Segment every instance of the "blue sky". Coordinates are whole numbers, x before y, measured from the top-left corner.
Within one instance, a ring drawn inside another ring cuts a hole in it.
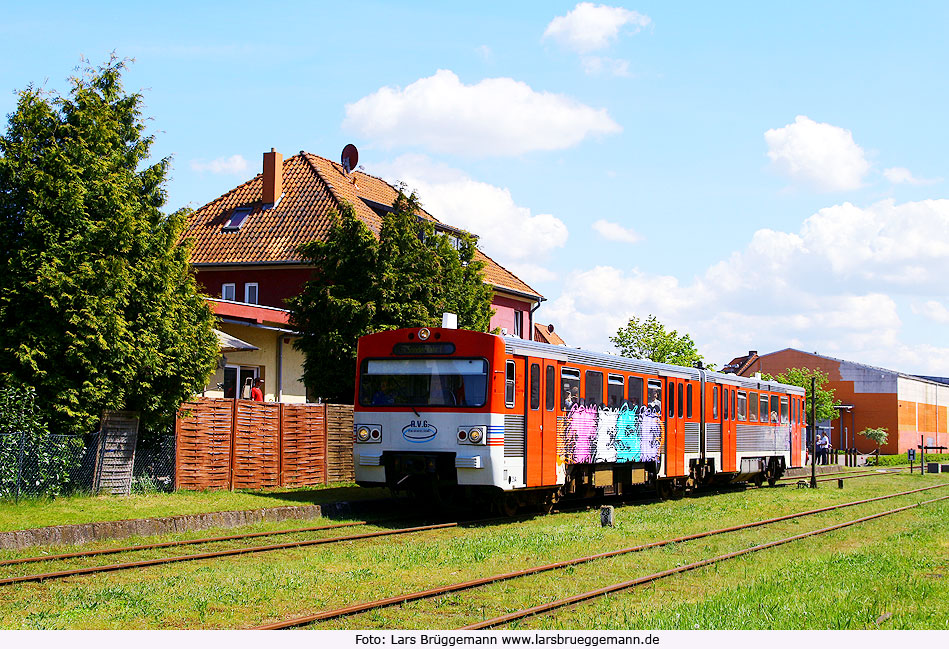
[[[169,1],[160,4],[51,2],[6,6],[0,28],[0,111],[12,112],[17,91],[32,83],[63,91],[81,55],[98,64],[114,52],[135,60],[125,79],[128,90],[142,90],[157,138],[154,153],[174,156],[168,208],[198,207],[260,171],[262,153],[274,147],[286,156],[304,150],[336,160],[346,142],[356,143],[364,171],[410,185],[436,217],[480,234],[482,249],[548,297],[536,318],[553,323],[569,344],[608,351],[608,337],[630,317],[652,315],[692,336],[708,359],[720,365],[752,348],[764,353],[790,346],[909,372],[949,375],[949,297],[949,222],[946,87],[948,3],[808,3],[529,2],[267,3]]]

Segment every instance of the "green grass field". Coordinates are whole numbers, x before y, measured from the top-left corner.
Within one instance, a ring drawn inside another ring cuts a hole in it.
[[[244,628],[269,621],[714,528],[941,483],[941,476],[916,474],[851,479],[843,490],[827,484],[816,490],[782,487],[708,494],[682,500],[617,507],[615,528],[600,528],[598,511],[580,511],[506,522],[212,560],[0,588],[0,627],[31,629]],[[721,563],[511,625],[525,629],[949,629],[949,501],[943,501]],[[485,618],[883,510],[949,494],[949,487],[646,551],[319,624],[313,628],[378,629],[451,629]],[[3,576],[61,568],[57,563],[3,568]],[[108,558],[109,562],[146,558],[146,553]],[[74,566],[105,562],[101,559],[69,562]],[[350,534],[336,530],[306,536]]]
[[[337,484],[308,488],[259,491],[183,491],[172,493],[135,494],[128,496],[103,496],[75,495],[52,499],[38,498],[22,499],[18,503],[8,500],[0,500],[0,531],[91,522],[162,517],[218,511],[227,511],[307,504],[317,504],[358,499],[384,497],[388,492],[380,489],[361,489],[353,484]]]

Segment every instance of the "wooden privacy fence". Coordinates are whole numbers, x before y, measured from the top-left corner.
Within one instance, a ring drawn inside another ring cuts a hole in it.
[[[330,404],[291,404],[259,402],[237,399],[200,398],[182,405],[176,421],[176,460],[175,489],[252,489],[287,486],[305,486],[354,479],[352,444],[353,406]]]

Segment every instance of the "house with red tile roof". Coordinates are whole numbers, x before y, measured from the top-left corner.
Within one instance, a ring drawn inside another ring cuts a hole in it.
[[[248,378],[264,378],[266,400],[297,401],[307,398],[299,379],[302,359],[292,347],[293,333],[289,328],[285,300],[299,293],[313,271],[297,251],[300,244],[325,239],[331,228],[330,213],[346,202],[373,233],[379,235],[383,216],[391,210],[399,191],[381,179],[350,167],[348,158],[339,163],[303,151],[284,160],[282,154],[272,149],[263,155],[263,172],[192,213],[183,237],[193,240],[190,260],[200,286],[209,296],[223,332],[260,349],[229,352],[205,393],[211,397],[240,392]],[[484,263],[484,281],[494,289],[492,327],[525,339],[533,337],[533,312],[544,299],[542,295],[478,249],[475,257]],[[450,235],[462,232],[421,209],[419,216],[432,222],[438,231]]]

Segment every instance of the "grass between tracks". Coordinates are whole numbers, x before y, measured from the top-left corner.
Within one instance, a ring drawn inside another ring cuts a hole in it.
[[[150,518],[221,511],[229,511],[295,505],[317,504],[366,498],[384,497],[388,492],[378,489],[361,489],[353,484],[337,484],[307,488],[258,491],[187,491],[119,496],[74,495],[52,499],[42,498],[22,499],[18,503],[0,499],[0,531],[6,531],[58,525],[143,518]]]
[[[566,513],[526,520],[305,548],[0,588],[0,628],[237,628],[675,536],[935,484],[941,476],[900,475],[849,480],[844,490],[825,486],[815,490],[787,487],[712,494],[683,500],[617,507],[615,529],[600,529],[597,511]],[[704,568],[516,624],[510,628],[623,629],[826,629],[949,629],[949,500]],[[450,629],[482,619],[894,507],[949,494],[946,488],[633,554],[324,623],[317,628],[399,628]],[[6,570],[5,575],[59,569],[41,565]],[[320,534],[328,536],[355,532],[338,530]],[[142,558],[115,556],[116,561]]]

